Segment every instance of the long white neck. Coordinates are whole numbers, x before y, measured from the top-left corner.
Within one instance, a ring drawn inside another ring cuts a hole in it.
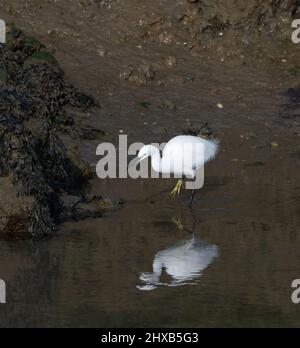
[[[153,170],[157,172],[161,172],[162,164],[162,160],[160,156],[160,152],[158,148],[152,145],[151,146],[151,163]]]

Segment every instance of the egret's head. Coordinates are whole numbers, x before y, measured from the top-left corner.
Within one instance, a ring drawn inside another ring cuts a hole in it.
[[[139,151],[137,157],[131,161],[130,166],[130,167],[135,166],[140,162],[150,156],[150,157],[157,152],[159,153],[159,149],[152,145],[144,145]]]
[[[152,152],[152,146],[150,145],[145,145],[139,150],[138,157],[139,162],[148,157],[151,156]]]

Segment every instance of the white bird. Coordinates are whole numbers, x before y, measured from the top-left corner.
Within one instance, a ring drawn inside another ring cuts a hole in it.
[[[150,156],[151,158],[151,164],[154,171],[164,174],[174,174],[175,176],[183,178],[187,177],[192,179],[196,177],[196,172],[207,162],[215,157],[218,151],[219,145],[219,141],[217,140],[205,139],[198,136],[184,135],[180,135],[172,138],[165,146],[162,153],[162,157],[161,158],[159,149],[153,145],[146,145],[141,148],[138,154],[137,160],[139,162]],[[174,189],[170,193],[174,196],[179,193],[183,184],[183,179],[179,179]],[[193,189],[189,205],[191,207],[194,198],[195,190]]]
[[[173,246],[158,252],[155,256],[153,262],[153,272],[145,273],[141,273],[139,277],[143,285],[138,285],[137,288],[141,290],[153,290],[159,285],[177,286],[182,285],[189,284],[199,278],[204,270],[206,269],[219,254],[217,245],[210,244],[197,238],[193,234],[193,238],[189,240],[183,241]],[[164,270],[171,277],[171,281],[167,283],[163,283],[159,280]]]

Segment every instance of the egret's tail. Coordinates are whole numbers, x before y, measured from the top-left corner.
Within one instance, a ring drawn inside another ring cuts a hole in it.
[[[212,160],[217,154],[219,150],[220,146],[220,140],[218,139],[211,139],[207,140],[204,140],[204,162],[206,162]]]

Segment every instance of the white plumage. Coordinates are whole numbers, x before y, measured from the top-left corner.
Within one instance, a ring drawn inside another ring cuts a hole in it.
[[[193,177],[195,176],[197,170],[207,162],[215,157],[218,151],[219,145],[219,140],[209,140],[197,136],[185,135],[173,137],[165,146],[162,153],[162,157],[160,156],[160,152],[158,148],[152,145],[146,145],[141,148],[138,154],[139,161],[140,161],[149,156],[151,157],[151,163],[154,170],[164,174],[172,174]]]
[[[186,177],[191,178],[195,178],[198,170],[207,162],[215,157],[219,148],[219,140],[209,140],[197,136],[185,135],[180,135],[173,138],[165,145],[161,158],[159,149],[153,145],[146,145],[141,148],[138,154],[137,160],[139,162],[150,156],[151,158],[151,164],[154,171],[167,175],[174,174],[175,177],[184,178]],[[172,191],[171,195],[179,194],[184,181],[180,179]],[[195,188],[192,193],[189,205],[191,208],[195,192]]]
[[[144,290],[150,290],[155,289],[158,285],[176,286],[188,284],[195,281],[201,276],[203,271],[207,268],[218,255],[218,247],[215,245],[209,244],[194,237],[190,240],[184,241],[164,250],[160,251],[155,255],[153,263],[153,272],[145,273],[140,273],[140,280],[143,285],[139,285],[137,289]],[[166,283],[161,282],[160,278],[164,270],[171,278],[170,282]]]

